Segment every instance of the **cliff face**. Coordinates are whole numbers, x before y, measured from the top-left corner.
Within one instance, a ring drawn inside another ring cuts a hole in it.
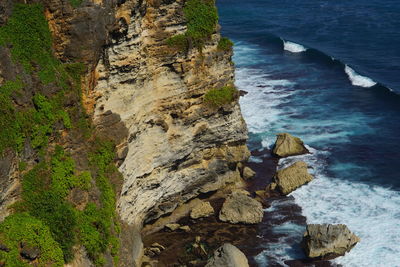
[[[247,131],[237,101],[219,108],[211,108],[204,103],[203,96],[209,89],[221,87],[234,82],[233,65],[231,61],[231,51],[220,51],[217,47],[221,35],[217,32],[213,33],[201,52],[196,48],[189,49],[188,53],[170,47],[165,43],[169,37],[184,33],[187,28],[183,12],[184,0],[176,1],[127,1],[116,9],[116,19],[120,28],[114,31],[112,41],[105,50],[102,58],[96,68],[95,75],[97,82],[91,94],[97,97],[94,113],[94,122],[101,122],[104,114],[110,111],[120,116],[129,133],[120,146],[121,154],[128,149],[125,159],[119,169],[125,178],[118,206],[118,210],[123,220],[129,223],[140,224],[154,219],[173,210],[180,204],[200,194],[216,190],[230,183],[239,183],[240,179],[237,163],[246,160],[249,155],[246,145]]]

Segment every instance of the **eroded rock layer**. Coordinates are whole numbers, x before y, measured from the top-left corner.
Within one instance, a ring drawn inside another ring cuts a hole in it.
[[[217,88],[233,83],[233,65],[230,51],[221,51],[216,48],[221,35],[216,31],[202,49],[191,48],[187,53],[170,47],[166,43],[167,38],[186,32],[186,24],[183,14],[184,1],[177,1],[127,1],[118,7],[116,14],[119,28],[114,31],[112,42],[105,50],[94,75],[97,82],[91,96],[96,97],[95,122],[107,112],[119,115],[128,130],[128,135],[119,146],[121,150],[127,151],[125,160],[119,168],[125,177],[118,208],[122,219],[129,223],[141,224],[159,217],[173,210],[180,204],[202,193],[213,191],[227,184],[240,182],[240,174],[236,164],[246,160],[249,155],[246,145],[247,130],[237,101],[218,108],[206,106],[202,96],[210,89]]]

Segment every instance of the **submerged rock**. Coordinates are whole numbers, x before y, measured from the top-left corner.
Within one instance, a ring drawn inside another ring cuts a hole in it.
[[[215,251],[213,256],[208,262],[206,266],[207,267],[247,267],[249,266],[248,261],[246,257],[243,252],[242,252],[236,247],[229,243],[226,243],[220,247]]]
[[[272,153],[280,157],[286,157],[305,154],[309,153],[302,140],[287,133],[280,133],[277,135],[277,139]]]
[[[309,224],[303,237],[303,247],[306,254],[309,258],[322,259],[331,259],[336,257],[341,256],[352,249],[361,239],[351,232],[346,225],[342,224],[335,225],[329,224]]]
[[[200,203],[195,206],[192,210],[190,214],[190,216],[192,219],[196,219],[206,217],[208,217],[214,214],[214,210],[210,203],[211,202],[207,202],[201,201]]]
[[[280,170],[275,174],[274,178],[275,184],[276,182],[276,187],[282,194],[286,195],[290,193],[299,187],[313,180],[313,176],[308,173],[307,167],[308,167],[306,163],[302,161],[299,161],[286,168]]]
[[[236,223],[255,224],[261,222],[263,217],[263,211],[262,204],[256,200],[241,192],[233,192],[225,201],[220,212],[219,217],[220,220],[225,222]]]
[[[166,224],[165,227],[167,230],[174,231],[180,228],[181,226],[180,224],[174,223],[169,223],[171,224]]]

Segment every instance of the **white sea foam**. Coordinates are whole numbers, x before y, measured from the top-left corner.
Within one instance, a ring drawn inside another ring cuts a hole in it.
[[[300,188],[291,194],[295,198],[295,202],[302,207],[303,215],[305,215],[308,223],[344,223],[361,238],[361,242],[354,247],[350,252],[343,257],[336,258],[335,262],[344,266],[400,266],[400,258],[394,255],[400,255],[400,216],[400,196],[399,192],[378,186],[373,186],[362,183],[343,180],[332,177],[328,177],[325,173],[325,162],[321,160],[320,153],[327,153],[314,150],[314,155],[298,156],[296,160],[304,160],[313,168],[309,171],[315,176],[315,179],[307,185]],[[342,168],[350,167],[346,165]]]
[[[286,41],[282,39],[284,46],[284,50],[288,51],[292,53],[299,53],[304,52],[308,49],[302,45],[293,42],[287,41]]]
[[[377,83],[370,78],[363,76],[359,74],[350,67],[346,65],[345,66],[345,71],[349,78],[349,79],[354,86],[367,87],[365,88],[371,87],[377,84]]]

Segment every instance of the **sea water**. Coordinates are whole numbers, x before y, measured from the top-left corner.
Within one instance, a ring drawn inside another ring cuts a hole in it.
[[[271,0],[220,0],[218,4],[223,34],[235,41],[236,87],[249,93],[240,99],[243,115],[248,125],[250,138],[249,145],[253,151],[273,146],[277,132],[287,132],[300,137],[309,147],[311,154],[280,160],[278,168],[283,168],[298,160],[307,161],[315,180],[292,193],[295,203],[302,207],[302,213],[307,219],[307,223],[344,223],[362,239],[347,255],[333,260],[344,266],[400,266],[400,143],[400,12],[400,2],[384,0],[325,1]],[[290,241],[284,238],[275,243],[265,244],[265,250],[255,258],[260,266],[267,266],[270,261],[284,265],[285,260],[304,257],[297,246],[305,227],[288,222],[283,225],[272,226],[274,231],[286,233]],[[272,208],[286,203],[272,203]],[[256,157],[252,157],[251,161],[262,161]]]

